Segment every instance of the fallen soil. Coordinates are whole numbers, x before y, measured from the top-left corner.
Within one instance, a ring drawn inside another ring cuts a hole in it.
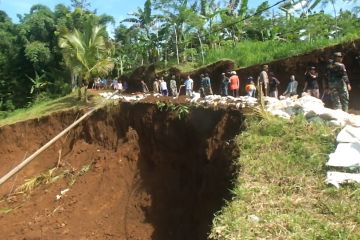
[[[221,208],[225,200],[229,198],[233,173],[232,160],[238,156],[238,152],[232,140],[239,131],[244,117],[237,111],[220,109],[215,111],[210,109],[198,108],[192,109],[186,117],[180,120],[174,112],[161,111],[152,103],[121,103],[98,111],[51,147],[0,188],[0,193],[3,197],[0,203],[0,229],[2,233],[2,239],[136,239],[140,240],[153,239],[206,239],[212,222],[213,214]],[[77,118],[82,112],[69,111],[0,128],[0,174],[3,175],[24,158],[29,155],[53,137]],[[15,194],[15,189],[26,179],[59,165],[57,172],[68,171],[66,176],[53,183],[40,185],[27,194]],[[56,200],[56,196],[64,189],[70,190]],[[91,166],[84,171],[84,166]]]

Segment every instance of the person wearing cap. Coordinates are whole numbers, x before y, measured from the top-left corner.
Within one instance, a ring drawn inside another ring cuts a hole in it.
[[[262,70],[259,75],[258,78],[258,86],[263,86],[263,91],[265,96],[268,96],[269,94],[269,87],[268,89],[269,81],[269,75],[268,77],[269,66],[267,65],[263,65]]]
[[[311,66],[305,74],[305,86],[304,84],[303,92],[306,92],[311,96],[318,98],[320,97],[319,90],[318,77],[318,73],[316,72],[316,68],[313,66]]]
[[[221,76],[221,80],[220,95],[223,96],[227,96],[228,94],[229,83],[229,79],[224,72],[223,74],[222,72]]]
[[[230,90],[232,93],[233,97],[238,97],[239,95],[240,80],[238,76],[237,75],[236,71],[232,71],[231,74],[232,75],[229,80],[230,82]]]
[[[246,96],[255,97],[256,89],[256,87],[254,83],[253,78],[252,76],[249,76],[247,80],[247,83],[245,87],[246,95]]]
[[[351,87],[350,83],[345,66],[342,62],[343,60],[343,56],[341,52],[336,52],[332,55],[334,55],[334,60],[330,62],[327,68],[327,86],[324,86],[329,89],[333,107],[335,109],[341,109],[346,112],[348,111],[349,97],[349,91],[351,91]]]

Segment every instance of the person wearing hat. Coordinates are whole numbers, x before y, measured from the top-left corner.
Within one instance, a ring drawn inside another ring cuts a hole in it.
[[[341,109],[346,112],[348,111],[349,97],[349,91],[351,91],[351,87],[350,83],[345,66],[342,62],[343,60],[343,56],[341,52],[336,52],[332,55],[334,55],[334,60],[330,62],[327,68],[327,84],[325,87],[329,89],[332,103],[334,109]]]
[[[269,75],[268,77],[269,66],[267,65],[263,65],[262,70],[259,75],[258,80],[258,86],[263,86],[264,95],[267,96],[269,95],[269,87],[268,89],[269,81]]]
[[[318,77],[318,73],[316,72],[316,68],[313,66],[311,66],[305,74],[305,83],[304,87],[303,92],[306,92],[311,96],[318,98],[320,97],[319,90]]]
[[[232,93],[233,97],[238,97],[239,95],[240,80],[238,76],[237,75],[236,71],[232,71],[231,74],[232,75],[229,80],[230,82],[230,90]]]
[[[221,76],[221,80],[220,95],[223,96],[227,96],[228,94],[229,83],[229,79],[224,72],[223,74],[222,72]]]

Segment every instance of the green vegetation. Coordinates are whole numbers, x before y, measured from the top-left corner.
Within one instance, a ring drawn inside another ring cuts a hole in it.
[[[97,23],[96,19],[92,14],[91,16],[84,24],[83,33],[76,29],[72,32],[61,35],[59,41],[59,45],[63,52],[65,62],[71,71],[72,75],[79,76],[79,79],[83,81],[84,89],[84,101],[87,102],[87,90],[89,82],[92,78],[106,75],[114,68],[114,64],[110,56],[109,51],[111,48],[109,43],[104,37],[106,34],[105,26],[96,25]],[[81,99],[81,88],[79,88],[79,99]]]
[[[302,117],[296,117],[289,121],[276,118],[269,118],[261,120],[249,116],[246,121],[246,130],[236,138],[242,156],[234,163],[238,168],[238,174],[234,189],[232,189],[233,197],[217,215],[214,220],[210,238],[227,240],[238,239],[359,239],[360,208],[359,204],[360,196],[359,186],[350,185],[337,189],[324,183],[325,177],[324,165],[327,159],[327,154],[334,150],[336,130],[324,124],[316,123],[309,123]]]
[[[360,31],[356,34],[351,34],[340,38],[332,39],[323,39],[315,40],[310,42],[306,41],[302,42],[284,42],[280,43],[277,41],[251,41],[247,40],[239,43],[234,46],[223,47],[218,49],[212,49],[207,52],[205,59],[205,63],[208,64],[214,63],[220,59],[227,58],[231,59],[235,62],[237,67],[247,67],[253,65],[260,64],[288,57],[306,53],[329,46],[351,41],[360,38]]]
[[[40,4],[33,5],[28,13],[19,16],[19,23],[14,23],[4,11],[0,11],[0,111],[10,111],[27,106],[31,103],[38,101],[38,97],[43,95],[60,97],[82,87],[92,79],[96,77],[112,79],[132,70],[140,65],[154,64],[162,70],[174,66],[184,71],[188,71],[223,58],[234,60],[241,67],[290,56],[333,44],[358,38],[360,34],[359,8],[340,10],[335,1],[310,0],[299,8],[298,1],[280,1],[273,5],[266,1],[254,8],[249,8],[249,1],[229,0],[214,1],[198,0],[145,0],[144,5],[117,24],[112,16],[99,15],[92,9],[89,0],[71,0],[69,6],[60,3],[52,9]],[[115,25],[114,37],[110,37],[105,26],[110,23]],[[327,6],[331,6],[332,12],[318,11]]]
[[[76,180],[80,177],[87,173],[91,168],[93,164],[93,161],[89,163],[82,166],[81,169],[77,171],[73,169],[56,167],[50,169],[36,176],[29,178],[24,180],[26,181],[16,189],[15,189],[14,193],[10,193],[15,195],[19,194],[23,194],[27,195],[32,193],[32,191],[42,185],[52,184],[56,182],[61,179],[66,179],[69,186],[73,186]]]
[[[55,99],[49,100],[43,100],[34,104],[28,108],[18,109],[14,111],[10,112],[0,112],[0,126],[14,123],[20,121],[22,121],[34,118],[38,118],[42,116],[50,114],[54,112],[67,110],[75,108],[80,108],[84,107],[93,106],[98,99],[92,95],[91,100],[92,103],[88,104],[84,103],[85,102],[80,102],[75,94],[69,94],[69,95]]]
[[[181,119],[187,116],[189,112],[189,106],[181,104],[175,104],[170,102],[166,103],[166,102],[157,101],[156,103],[157,107],[160,111],[166,111],[175,112],[179,119]]]

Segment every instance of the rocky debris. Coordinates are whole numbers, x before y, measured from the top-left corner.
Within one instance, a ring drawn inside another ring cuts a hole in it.
[[[227,96],[213,95],[209,95],[204,98],[201,98],[199,93],[193,93],[193,98],[189,98],[187,101],[191,103],[198,104],[198,105],[211,106],[215,107],[217,106],[226,107],[230,106],[231,107],[235,107],[238,109],[248,107],[255,107],[257,104],[257,99],[252,97],[244,96],[237,97]]]
[[[129,95],[115,94],[112,92],[102,92],[104,93],[99,93],[99,95],[106,99],[119,100],[127,102],[130,102],[139,101],[143,99],[150,94],[139,94]]]

